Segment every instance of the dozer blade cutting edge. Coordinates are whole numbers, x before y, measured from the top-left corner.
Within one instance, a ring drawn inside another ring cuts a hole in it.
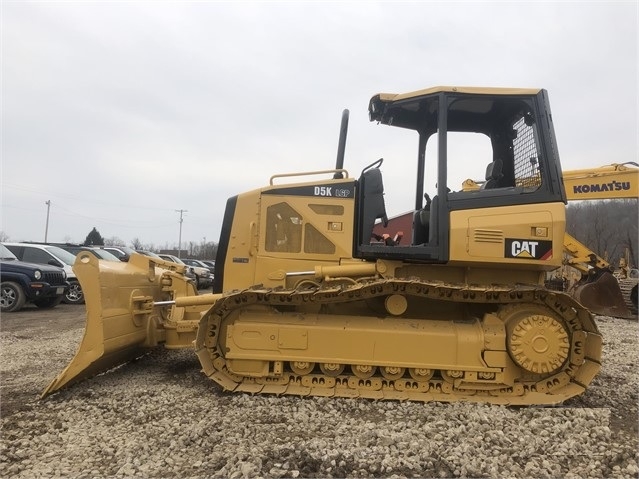
[[[54,379],[42,393],[42,398],[65,386],[105,371],[142,355],[151,347],[163,340],[162,333],[152,323],[159,320],[159,315],[148,314],[153,302],[162,300],[164,295],[160,281],[163,270],[156,267],[156,263],[138,255],[132,255],[128,263],[99,261],[92,254],[84,252],[78,255],[73,268],[81,284],[86,300],[86,322],[84,336],[75,356],[65,369]]]
[[[574,285],[570,293],[575,299],[594,314],[623,318],[632,318],[634,317],[626,305],[617,279],[610,272],[603,272],[594,279],[589,278],[587,282],[579,282]]]

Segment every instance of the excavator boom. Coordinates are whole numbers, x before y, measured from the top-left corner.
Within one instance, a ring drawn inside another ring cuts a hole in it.
[[[568,200],[598,200],[621,199],[639,199],[639,164],[632,162],[618,164],[611,164],[596,168],[564,171],[563,178]]]

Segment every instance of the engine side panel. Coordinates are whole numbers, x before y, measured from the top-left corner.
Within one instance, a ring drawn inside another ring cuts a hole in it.
[[[464,263],[479,265],[488,263],[494,267],[533,269],[541,271],[554,269],[562,265],[563,238],[565,223],[565,208],[562,202],[537,204],[454,211],[451,212],[451,264]]]

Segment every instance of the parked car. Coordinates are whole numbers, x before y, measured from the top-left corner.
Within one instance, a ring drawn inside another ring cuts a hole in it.
[[[195,275],[195,280],[197,289],[201,289],[211,287],[213,280],[213,278],[209,270],[205,267],[188,265],[183,261],[175,256],[166,254],[159,254],[160,257],[165,260],[184,265],[191,269]]]
[[[146,250],[132,250],[132,252],[153,258],[162,260],[166,262],[166,259],[161,257],[159,254]],[[186,267],[184,275],[190,280],[196,283],[196,276],[192,267]],[[128,262],[128,257],[127,260]]]
[[[110,261],[120,261],[118,257],[106,250],[98,247],[88,246],[73,244],[65,243],[67,244],[61,244],[57,243],[53,244],[75,255],[82,251],[88,251],[90,252],[99,259]]]
[[[204,261],[190,258],[187,258],[182,260],[185,264],[196,267],[202,267],[208,269],[212,276],[214,276],[214,266],[211,266],[205,263]]]
[[[208,266],[213,274],[215,273],[215,261],[213,260],[201,260],[201,262]]]
[[[20,261],[6,246],[0,244],[0,313],[20,311],[26,303],[32,303],[41,308],[52,308],[58,305],[63,299],[69,284],[66,280],[66,274],[63,269],[55,266],[34,264]]]
[[[100,248],[116,256],[119,260],[124,262],[128,262],[130,255],[136,251],[125,246],[102,246]]]
[[[44,265],[50,265],[63,268],[66,274],[69,287],[66,291],[63,302],[70,304],[84,304],[84,298],[80,284],[75,274],[72,269],[72,266],[75,261],[75,255],[57,246],[44,244],[24,243],[9,243],[5,242],[4,245],[21,261]]]
[[[135,252],[136,252],[143,255],[151,257],[159,258],[161,259],[159,255],[156,253],[146,250],[135,250]]]

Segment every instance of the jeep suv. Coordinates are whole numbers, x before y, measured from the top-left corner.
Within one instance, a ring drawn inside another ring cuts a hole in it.
[[[19,261],[13,253],[5,245],[0,244],[0,309],[2,313],[19,311],[27,303],[33,303],[40,308],[53,308],[61,302],[69,285],[66,279],[66,275],[63,269],[53,266],[32,264]]]
[[[75,255],[55,246],[43,244],[23,243],[3,243],[19,260],[37,264],[51,265],[63,268],[65,272],[70,285],[64,296],[63,302],[70,304],[84,304],[84,298],[79,281],[72,269],[72,266],[75,261]]]

